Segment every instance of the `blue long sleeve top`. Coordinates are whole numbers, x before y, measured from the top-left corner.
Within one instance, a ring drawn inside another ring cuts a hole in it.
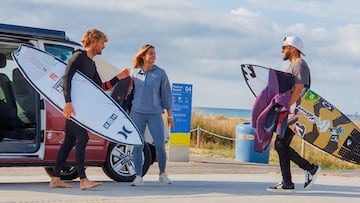
[[[158,66],[154,65],[151,69],[145,72],[143,70],[141,67],[137,68],[133,68],[131,71],[131,75],[134,81],[134,97],[132,101],[132,107],[131,111],[140,113],[153,114],[163,113],[164,109],[171,109],[173,104],[171,88],[166,72]]]

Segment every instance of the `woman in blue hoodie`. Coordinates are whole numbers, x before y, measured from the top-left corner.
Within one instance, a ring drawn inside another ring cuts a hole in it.
[[[170,184],[172,183],[165,172],[166,166],[166,153],[165,148],[164,123],[162,115],[165,110],[167,111],[167,123],[172,129],[174,125],[171,108],[173,103],[170,83],[167,76],[166,72],[155,64],[156,54],[154,46],[147,44],[141,47],[135,56],[133,62],[133,66],[131,73],[134,83],[134,94],[130,116],[138,128],[143,138],[144,138],[145,127],[147,123],[154,142],[157,154],[157,159],[160,171],[159,176],[159,181],[164,184]],[[134,146],[134,162],[136,173],[136,177],[130,186],[139,186],[144,184],[142,174],[142,169],[143,159],[142,154],[143,150],[143,146]]]

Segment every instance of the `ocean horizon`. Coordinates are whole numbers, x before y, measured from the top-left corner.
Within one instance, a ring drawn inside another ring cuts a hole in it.
[[[250,109],[244,109],[230,108],[210,107],[192,107],[192,111],[207,116],[213,116],[222,115],[226,117],[243,118],[251,118],[252,112],[252,110]],[[360,115],[357,113],[353,113],[355,114],[348,114],[346,115],[350,120],[355,121],[360,121]]]
[[[242,118],[251,118],[252,110],[248,109],[241,109],[229,108],[211,107],[193,107],[192,110],[193,111],[200,114],[207,116],[213,116],[222,115],[227,117]]]

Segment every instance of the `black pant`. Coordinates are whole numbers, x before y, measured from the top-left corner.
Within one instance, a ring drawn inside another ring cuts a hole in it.
[[[60,177],[60,173],[66,162],[66,160],[70,152],[75,145],[76,147],[75,156],[77,169],[80,179],[86,178],[85,169],[85,149],[89,138],[88,134],[86,130],[70,120],[66,120],[66,133],[65,137],[64,142],[60,148],[58,153],[53,176],[58,177]]]
[[[275,148],[278,153],[279,157],[280,167],[283,179],[283,184],[288,184],[292,183],[291,173],[290,168],[290,161],[292,161],[298,165],[298,166],[304,170],[311,170],[313,167],[313,165],[303,158],[292,148],[290,146],[291,141],[294,135],[294,133],[291,129],[287,127],[284,137],[278,136],[276,137],[275,144]]]

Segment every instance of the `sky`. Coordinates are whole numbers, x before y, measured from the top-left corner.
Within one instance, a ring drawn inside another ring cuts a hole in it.
[[[312,88],[346,114],[360,113],[360,15],[358,11],[360,4],[357,0],[284,0],[279,1],[265,0],[122,0],[2,0],[0,10],[0,23],[30,26],[66,31],[70,39],[80,42],[86,30],[96,28],[101,30],[110,38],[101,56],[118,68],[130,67],[134,56],[142,44],[154,44],[157,56],[156,64],[167,72],[169,78],[172,83],[193,84],[192,106],[197,107],[211,107],[251,109],[255,99],[246,84],[241,72],[240,65],[244,63],[256,64],[285,71],[290,62],[282,60],[281,45],[284,36],[299,35],[304,41],[305,58],[311,70]]]

